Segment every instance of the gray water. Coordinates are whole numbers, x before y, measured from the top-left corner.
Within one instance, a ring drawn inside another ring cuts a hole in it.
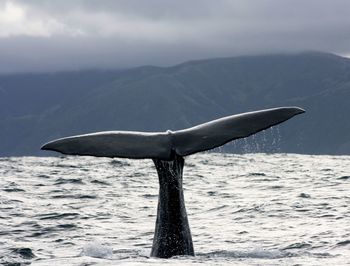
[[[186,158],[184,173],[185,200],[196,253],[196,257],[177,257],[166,260],[149,257],[155,224],[158,190],[157,176],[151,160],[130,160],[84,157],[39,158],[35,157],[0,158],[0,264],[7,265],[112,265],[184,265],[188,264],[223,265],[350,265],[350,156],[315,156],[288,154],[258,154],[236,155],[208,153]]]

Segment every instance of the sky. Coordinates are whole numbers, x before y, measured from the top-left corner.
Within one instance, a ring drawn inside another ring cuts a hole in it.
[[[0,73],[63,71],[71,70],[92,69],[126,68],[143,65],[169,66],[190,60],[229,56],[318,51],[329,52],[344,56],[350,56],[350,0],[178,0],[0,0]]]

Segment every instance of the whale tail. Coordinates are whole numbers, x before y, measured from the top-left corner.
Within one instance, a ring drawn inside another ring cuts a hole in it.
[[[148,133],[144,132],[110,131],[81,135],[58,139],[50,142],[42,146],[41,149],[46,150],[51,150],[70,155],[88,155],[100,157],[116,157],[140,159],[148,158],[166,160],[171,160],[175,154],[182,156],[187,156],[202,151],[213,149],[233,140],[247,137],[260,131],[283,122],[296,115],[306,112],[302,109],[297,107],[281,107],[279,108],[269,109],[229,116],[218,119],[186,129],[172,132],[173,131]]]
[[[52,150],[71,155],[86,155],[112,157],[143,158],[152,158],[157,170],[159,181],[159,191],[157,217],[151,256],[165,258],[181,255],[194,255],[193,243],[186,211],[182,186],[182,179],[184,163],[184,156],[218,147],[232,140],[246,137],[287,120],[296,115],[305,111],[296,107],[283,107],[229,116],[190,128],[173,132],[169,131],[156,133],[116,131],[102,132],[71,137],[55,140],[44,145],[41,149]]]

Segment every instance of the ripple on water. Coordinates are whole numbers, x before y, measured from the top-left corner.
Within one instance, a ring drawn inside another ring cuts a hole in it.
[[[339,246],[343,246],[350,245],[350,240],[344,240],[346,241],[341,241],[336,244]]]
[[[13,250],[12,248],[12,253],[20,255],[23,259],[30,259],[35,257],[34,253],[33,252],[30,248],[14,248]]]
[[[48,213],[40,214],[33,217],[40,219],[38,220],[49,220],[47,219],[53,220],[64,219],[73,220],[77,219],[80,214],[78,213],[59,213],[56,212],[52,213]]]
[[[84,184],[84,183],[81,178],[58,178],[55,183],[55,185],[70,184],[80,184],[78,185]]]
[[[305,193],[300,193],[299,196],[301,198],[311,198],[311,196],[309,194]]]
[[[88,195],[80,194],[72,194],[68,195],[64,194],[59,194],[61,195],[54,195],[50,197],[53,199],[96,199],[97,197],[97,195],[90,195],[86,194]]]
[[[246,251],[228,251],[224,250],[220,251],[216,251],[205,254],[201,253],[197,254],[200,256],[203,256],[211,258],[242,258],[249,258],[270,259],[275,259],[287,257],[296,256],[292,253],[278,250],[274,250],[254,249],[256,250]]]
[[[123,167],[130,166],[130,162],[129,164],[126,160],[122,160],[114,159],[109,162],[109,163],[115,167]]]
[[[310,248],[311,246],[311,244],[303,242],[299,242],[301,243],[295,243],[291,244],[281,250],[299,249],[301,249]]]
[[[249,173],[249,176],[266,176],[266,174],[264,173],[256,172],[252,172],[254,173]]]
[[[95,179],[89,182],[92,184],[95,184],[107,186],[110,186],[111,184],[105,181]]]
[[[3,191],[8,192],[25,192],[25,190],[23,189],[18,188],[14,187],[12,188],[4,188]]]

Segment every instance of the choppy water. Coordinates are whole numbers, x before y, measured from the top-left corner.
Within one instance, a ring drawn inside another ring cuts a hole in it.
[[[34,265],[147,265],[151,264],[182,265],[190,264],[221,265],[350,265],[350,156],[314,156],[287,154],[268,155],[264,154],[233,155],[217,154],[202,154],[187,158],[184,171],[184,183],[186,204],[196,253],[196,257],[180,257],[167,260],[149,258],[155,224],[158,188],[157,176],[151,160],[127,160],[85,157],[39,158],[34,157],[0,158],[0,264],[9,265],[29,264]]]

